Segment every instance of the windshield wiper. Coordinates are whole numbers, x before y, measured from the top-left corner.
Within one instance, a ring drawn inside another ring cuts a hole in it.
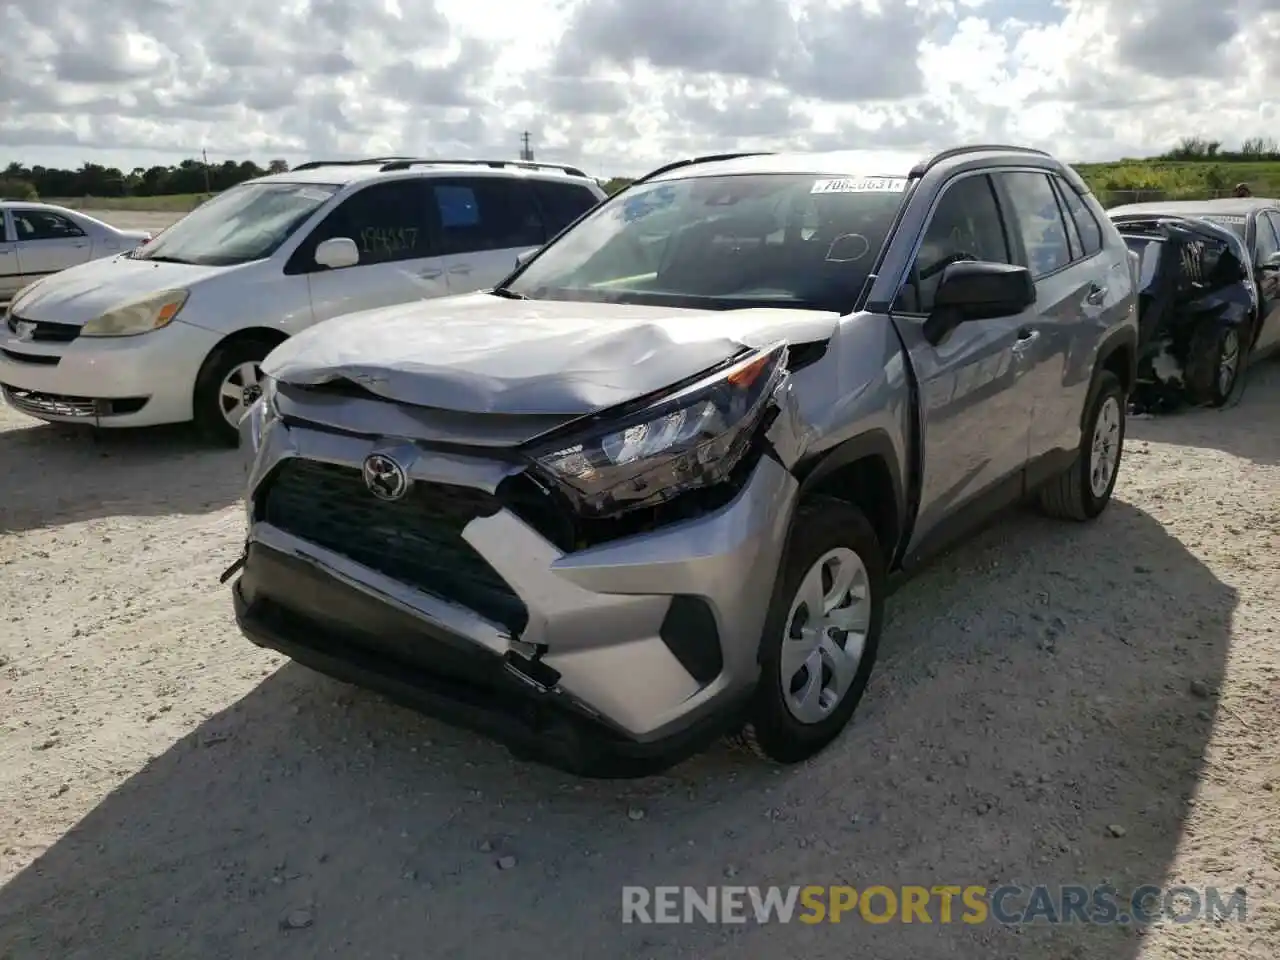
[[[529,298],[513,291],[506,287],[499,286],[492,289],[491,294],[505,299],[514,300],[526,300]]]

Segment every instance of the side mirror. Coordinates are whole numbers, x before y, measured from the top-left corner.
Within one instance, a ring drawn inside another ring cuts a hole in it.
[[[355,242],[349,238],[339,237],[329,239],[320,243],[315,250],[314,259],[318,265],[333,269],[349,267],[359,264],[359,251]]]
[[[516,266],[521,267],[540,251],[541,247],[534,247],[520,252],[516,257]]]
[[[1262,260],[1258,266],[1259,271],[1268,272],[1280,271],[1280,251],[1277,251]]]
[[[1016,315],[1036,302],[1035,286],[1026,267],[1002,263],[963,261],[948,265],[943,272],[934,300],[934,308],[925,324],[924,331],[926,338],[935,345],[960,324],[971,321]]]

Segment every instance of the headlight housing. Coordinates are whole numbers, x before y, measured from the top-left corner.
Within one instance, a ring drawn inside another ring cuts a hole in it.
[[[252,460],[260,446],[266,430],[279,416],[278,408],[276,404],[276,382],[273,378],[263,375],[260,380],[261,395],[249,408],[241,422],[240,442],[247,455],[245,466],[246,472],[251,468]]]
[[[117,337],[141,335],[165,327],[177,317],[189,295],[188,291],[179,289],[164,291],[144,299],[119,305],[84,325],[80,336],[93,337]]]
[[[781,343],[750,353],[666,395],[619,411],[616,419],[553,442],[542,441],[533,458],[540,471],[552,478],[583,516],[598,517],[662,503],[689,490],[719,483],[729,476],[746,453],[777,386],[786,375],[787,347]]]

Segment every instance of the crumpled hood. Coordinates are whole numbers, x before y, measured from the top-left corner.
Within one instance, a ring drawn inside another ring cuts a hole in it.
[[[422,301],[357,313],[316,325],[278,346],[263,364],[264,373],[286,384],[315,385],[346,379],[381,397],[403,403],[467,413],[585,415],[661,389],[707,369],[748,347],[764,346],[777,341],[810,342],[829,338],[838,319],[837,314],[795,309],[754,309],[719,311],[595,303],[509,300],[484,293]]]
[[[19,294],[13,304],[12,310],[25,319],[73,324],[84,324],[113,308],[169,289],[189,287],[192,283],[228,271],[226,267],[210,267],[140,260],[122,256],[115,256],[90,261],[67,269],[40,280]]]

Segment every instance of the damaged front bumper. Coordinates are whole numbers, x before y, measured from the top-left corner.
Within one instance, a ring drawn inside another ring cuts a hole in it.
[[[251,449],[248,546],[233,588],[238,624],[250,639],[328,674],[367,686],[565,769],[596,776],[651,773],[697,751],[738,723],[758,676],[757,652],[799,485],[789,470],[788,419],[778,418],[771,432],[780,442],[752,462],[731,499],[700,515],[568,552],[553,544],[522,505],[505,497],[504,481],[520,471],[503,459],[435,452],[411,441],[385,441],[302,424],[264,421],[260,415],[245,419],[241,441]],[[395,503],[379,500],[367,490],[361,468],[372,454],[392,456],[411,482],[410,493]]]

